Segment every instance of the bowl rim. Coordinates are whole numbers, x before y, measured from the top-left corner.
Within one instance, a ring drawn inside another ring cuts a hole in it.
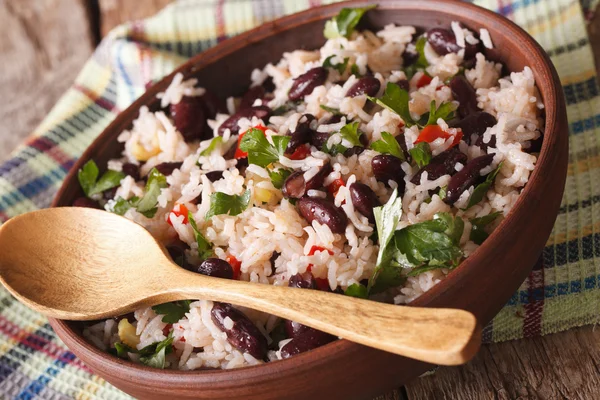
[[[119,358],[97,348],[72,329],[67,321],[49,318],[54,329],[68,336],[78,347],[78,351],[96,359],[99,363],[119,369],[119,373],[128,371],[137,376],[142,372],[149,383],[167,379],[172,383],[189,383],[191,377],[195,383],[212,383],[229,381],[232,370],[242,379],[251,379],[271,373],[279,373],[283,370],[296,369],[302,364],[315,363],[337,352],[353,352],[361,345],[342,339],[284,360],[226,370],[160,370]],[[469,11],[469,19],[479,18],[501,27],[505,34],[523,40],[521,46],[526,47],[531,59],[543,60],[536,71],[536,86],[540,80],[547,82],[550,86],[544,99],[545,111],[545,136],[549,133],[555,138],[559,134],[562,99],[562,87],[552,63],[543,48],[523,29],[501,15],[471,3],[461,2],[454,0],[377,0],[378,10],[417,9],[422,12],[442,7],[443,11],[459,20],[464,18],[465,10]],[[126,108],[138,109],[143,105],[150,104],[158,91],[178,73],[189,74],[210,65],[214,59],[219,59],[249,44],[258,42],[272,35],[272,29],[276,26],[279,31],[289,31],[315,20],[321,20],[336,14],[340,8],[366,6],[373,2],[359,0],[351,0],[312,8],[275,19],[226,40],[194,56],[157,82]],[[501,232],[514,226],[524,208],[534,200],[532,196],[535,187],[539,186],[537,178],[544,166],[552,162],[548,150],[551,140],[544,140],[533,172],[510,212],[485,242],[442,281],[413,301],[407,306],[427,306],[442,295],[449,286],[456,285],[460,278],[476,269],[483,256],[494,244],[494,240]],[[127,120],[125,110],[121,110],[115,118],[86,149],[67,174],[51,205],[56,207],[81,166],[90,158],[107,132],[113,130]]]

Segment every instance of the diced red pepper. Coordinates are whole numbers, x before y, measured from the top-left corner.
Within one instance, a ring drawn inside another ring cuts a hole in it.
[[[308,254],[310,256],[314,255],[317,251],[326,251],[331,255],[335,254],[331,250],[318,246],[312,246]]]
[[[234,156],[235,159],[245,158],[248,157],[248,154],[240,149],[240,144],[243,138],[243,136],[249,131],[245,131],[238,135],[238,141],[236,150]],[[261,125],[258,125],[253,127],[254,129],[258,129],[265,133],[267,129],[266,127]]]
[[[171,215],[174,215],[175,217],[184,216],[183,223],[186,224],[189,222],[188,219],[188,211],[187,207],[183,204],[177,204],[173,209],[168,215],[167,217],[167,221],[169,225],[173,226],[172,222],[171,221]]]
[[[241,263],[236,257],[232,256],[227,256],[226,260],[231,266],[233,270],[233,279],[238,280],[240,276],[241,272]]]
[[[311,153],[310,146],[308,145],[304,145],[299,147],[290,155],[286,157],[290,158],[288,159],[295,160],[302,160],[306,158]]]
[[[171,324],[167,324],[163,329],[162,331],[165,336],[168,336],[171,329],[173,325]]]
[[[345,186],[345,181],[341,178],[337,178],[339,179],[334,180],[327,188],[330,193],[335,197],[342,186]]]
[[[451,135],[447,132],[443,130],[439,125],[429,125],[424,127],[417,138],[414,143],[416,144],[421,142],[425,142],[430,143],[434,141],[439,138],[448,139]],[[451,147],[458,145],[463,135],[461,129],[454,135],[454,139]]]
[[[429,85],[433,79],[432,77],[426,74],[423,74],[419,79],[416,84],[417,88],[420,88]]]
[[[329,283],[328,279],[322,278],[315,278],[315,282],[318,289],[324,291],[328,291],[330,290]]]

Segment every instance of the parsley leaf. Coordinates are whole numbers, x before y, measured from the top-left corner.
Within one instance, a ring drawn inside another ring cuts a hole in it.
[[[344,294],[348,296],[366,299],[368,295],[367,287],[359,283],[355,283],[351,285],[344,291]]]
[[[320,108],[335,115],[345,115],[341,113],[339,109],[333,107],[329,107],[325,105],[320,105]]]
[[[391,266],[391,262],[395,248],[391,242],[394,236],[394,232],[402,214],[402,200],[398,195],[397,189],[395,189],[387,203],[384,205],[373,209],[379,241],[379,250],[377,258],[376,266],[369,280],[367,288],[367,292],[371,292],[377,282],[375,290],[380,291],[392,286],[394,282],[398,281],[399,276],[394,272],[391,273],[387,271]]]
[[[223,137],[219,136],[217,136],[212,139],[208,147],[200,153],[200,156],[207,156],[211,154],[216,148],[219,145],[223,142]]]
[[[182,300],[184,301],[179,301],[161,304],[152,307],[152,310],[157,314],[164,315],[161,322],[168,323],[175,323],[182,319],[185,315],[190,309],[191,300]]]
[[[119,186],[120,182],[126,175],[121,172],[111,170],[107,170],[98,180],[99,170],[96,164],[93,160],[89,160],[78,172],[78,180],[83,190],[87,197],[90,197],[96,194],[102,193],[104,191]]]
[[[342,8],[337,16],[326,22],[323,33],[326,38],[329,39],[344,37],[348,38],[352,33],[366,11],[376,8],[378,6],[375,5],[359,8]]]
[[[377,104],[399,115],[402,119],[407,127],[409,127],[416,124],[411,115],[409,109],[409,95],[407,91],[403,89],[395,83],[387,83],[385,91],[381,98],[376,98],[368,96],[368,99]]]
[[[322,67],[327,68],[331,68],[336,70],[340,73],[338,74],[343,74],[345,71],[347,67],[349,59],[348,57],[344,58],[343,62],[335,64],[332,63],[331,60],[336,55],[331,55],[325,59],[322,65]]]
[[[212,249],[211,243],[204,237],[198,228],[197,224],[191,212],[188,210],[188,220],[192,228],[198,247],[198,254],[201,259],[205,259],[209,257],[213,254]]]
[[[489,235],[485,230],[485,227],[495,221],[503,213],[499,211],[481,217],[470,219],[472,226],[470,234],[470,240],[479,245],[480,245],[486,240]]]
[[[430,111],[424,115],[419,121],[419,126],[423,127],[430,125],[437,125],[437,120],[441,118],[446,121],[451,120],[454,116],[454,112],[457,107],[453,102],[443,102],[436,110],[436,104],[433,99],[430,104]]]
[[[281,169],[273,170],[269,170],[268,172],[272,183],[275,188],[280,189],[282,188],[284,183],[287,178],[291,173],[291,171],[287,169],[279,168]]]
[[[412,160],[416,163],[419,168],[423,168],[425,166],[429,164],[432,158],[432,154],[430,146],[427,142],[420,142],[415,144],[413,148],[408,151],[411,156]]]
[[[502,161],[496,169],[487,175],[484,182],[476,186],[473,192],[470,197],[467,205],[465,209],[466,210],[479,203],[483,199],[490,188],[492,184],[502,165]]]
[[[155,168],[153,168],[148,175],[148,180],[145,189],[146,192],[136,205],[137,211],[148,218],[152,218],[155,214],[157,210],[158,198],[162,189],[167,187],[166,177]]]
[[[462,252],[458,244],[464,227],[464,223],[460,217],[453,217],[449,214],[439,212],[433,220],[410,225],[396,232],[395,237],[395,244],[396,248],[400,254],[396,254],[396,259],[401,266],[406,267],[419,267],[423,264],[427,264],[431,266],[446,267],[451,266],[448,264],[457,264],[462,256]]]
[[[248,161],[249,163],[258,165],[264,168],[268,165],[279,160],[280,155],[283,155],[290,139],[290,136],[274,136],[272,137],[274,145],[269,142],[262,131],[256,128],[252,128],[244,134],[239,147],[243,151],[248,153]]]
[[[136,205],[139,201],[139,198],[135,196],[128,200],[127,200],[120,197],[118,198],[112,208],[112,212],[118,215],[123,216],[130,208],[135,207],[135,203]]]
[[[95,185],[99,174],[99,170],[96,164],[93,160],[89,160],[78,172],[78,179],[81,186],[86,196],[91,192]]]
[[[114,343],[116,354],[119,358],[123,358],[126,359],[127,357],[127,353],[137,353],[137,349],[134,349],[121,342],[116,342]]]
[[[220,192],[213,193],[211,196],[211,201],[209,209],[204,218],[207,220],[216,215],[227,214],[233,216],[235,216],[243,212],[249,206],[251,192],[248,188],[242,195],[230,195]]]
[[[351,75],[355,75],[358,78],[362,77],[361,76],[359,69],[359,67],[355,64],[354,63],[351,67]]]
[[[153,352],[146,355],[142,355],[139,360],[143,364],[155,368],[164,369],[165,363],[166,355],[173,351],[172,344],[173,341],[172,332],[171,332],[168,337],[164,340],[160,342],[152,344],[139,351],[140,354],[145,354],[151,351]]]
[[[352,147],[357,146],[363,147],[360,141],[360,137],[361,133],[358,128],[361,122],[357,121],[356,122],[345,124],[340,130],[340,136],[345,140],[351,143]]]
[[[414,63],[404,69],[407,77],[411,77],[420,69],[426,69],[429,65],[424,53],[424,48],[428,39],[424,35],[418,38],[415,44],[415,50],[418,55],[417,59]]]
[[[382,139],[376,141],[371,144],[371,149],[372,149],[383,154],[389,154],[398,158],[403,161],[405,160],[404,154],[398,142],[395,137],[391,134],[387,132],[381,132]]]

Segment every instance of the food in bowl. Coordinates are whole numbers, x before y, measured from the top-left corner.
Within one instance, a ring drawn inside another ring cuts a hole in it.
[[[73,205],[101,207],[145,226],[166,247],[176,263],[190,271],[220,278],[322,290],[400,304],[409,303],[441,280],[465,258],[472,254],[513,206],[534,167],[544,125],[543,108],[530,68],[503,76],[501,64],[485,59],[484,48],[492,48],[492,39],[484,28],[478,34],[457,23],[419,35],[414,27],[389,25],[377,32],[354,29],[365,9],[346,9],[326,24],[324,47],[314,51],[297,50],[285,54],[279,62],[251,72],[252,87],[240,98],[229,97],[225,105],[195,81],[176,74],[168,88],[160,96],[160,110],[142,108],[132,127],[118,137],[125,147],[121,158],[110,161],[102,177],[92,160],[78,172],[84,196]],[[120,357],[159,368],[187,369],[240,367],[289,357],[337,339],[308,327],[242,307],[200,300],[164,304],[87,326],[82,334],[93,344]]]

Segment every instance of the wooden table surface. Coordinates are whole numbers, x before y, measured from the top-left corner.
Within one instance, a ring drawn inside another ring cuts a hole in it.
[[[4,90],[0,102],[0,120],[5,122],[0,128],[0,162],[8,157],[8,153],[32,131],[72,82],[100,39],[113,27],[124,21],[142,18],[153,14],[171,0],[146,0],[142,2],[134,0],[2,0],[0,6],[0,82]],[[460,367],[438,369],[435,374],[417,379],[390,393],[377,397],[384,400],[401,399],[590,399],[600,398],[600,331],[589,326],[566,332],[540,337],[483,346],[479,354],[469,363]],[[596,62],[600,66],[600,17],[596,17],[588,28],[595,48]]]

